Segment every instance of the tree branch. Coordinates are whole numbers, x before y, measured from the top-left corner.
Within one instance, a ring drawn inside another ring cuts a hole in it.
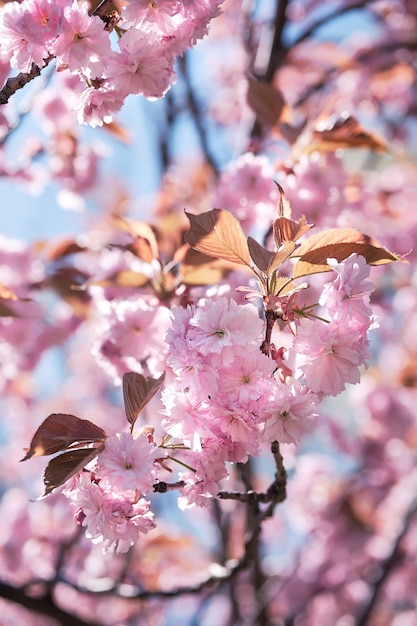
[[[23,587],[15,587],[4,582],[0,582],[0,597],[22,606],[31,611],[51,617],[58,621],[63,626],[100,626],[99,623],[87,621],[77,617],[72,613],[68,613],[57,606],[54,601],[52,596],[49,592],[39,597],[28,595]]]
[[[415,498],[409,508],[404,518],[402,526],[392,546],[391,551],[387,558],[380,565],[380,573],[373,583],[370,595],[366,604],[363,608],[356,622],[356,626],[366,626],[373,623],[372,614],[377,602],[385,582],[397,564],[401,549],[401,544],[410,527],[413,518],[417,512],[417,498]]]
[[[283,33],[286,22],[286,12],[289,0],[278,0],[274,25],[274,36],[267,68],[263,80],[268,82],[272,82],[276,69],[280,64],[284,54],[287,52],[282,41]]]
[[[5,104],[9,101],[10,97],[16,93],[20,89],[37,77],[40,76],[41,72],[55,57],[54,55],[50,55],[44,60],[44,64],[42,68],[33,63],[30,72],[26,73],[20,73],[16,76],[9,78],[0,91],[0,105]],[[91,15],[96,15],[101,18],[103,18],[104,12],[107,7],[111,2],[111,0],[102,0],[92,12]]]
[[[218,167],[208,145],[208,142],[206,130],[204,126],[200,108],[196,100],[189,76],[187,61],[187,55],[186,53],[178,59],[178,66],[181,72],[184,82],[186,90],[186,96],[188,108],[192,116],[199,139],[204,156],[215,174],[218,175]]]
[[[18,90],[23,88],[26,84],[30,82],[41,74],[41,69],[45,68],[51,61],[54,57],[51,55],[46,59],[43,68],[39,68],[34,62],[29,73],[21,73],[14,77],[8,79],[3,87],[0,91],[0,105],[5,104],[9,101],[10,97],[15,94]]]
[[[329,23],[340,16],[349,12],[353,10],[359,9],[367,6],[372,0],[358,0],[355,2],[353,2],[344,6],[343,5],[339,6],[336,11],[326,15],[319,19],[306,29],[302,34],[298,36],[296,40],[291,43],[293,48],[312,36],[316,30]]]

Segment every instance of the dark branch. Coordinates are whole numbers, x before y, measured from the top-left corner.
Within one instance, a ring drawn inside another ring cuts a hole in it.
[[[23,588],[14,587],[4,582],[0,582],[0,597],[24,607],[33,612],[49,616],[55,619],[63,626],[101,626],[95,622],[87,622],[80,618],[76,617],[73,613],[69,613],[63,610],[56,605],[50,592],[39,597],[28,595]]]
[[[21,73],[14,77],[8,79],[3,87],[0,92],[0,105],[5,104],[9,101],[10,97],[15,94],[18,90],[23,88],[26,84],[30,82],[41,74],[41,69],[34,62],[29,73]],[[54,57],[50,55],[45,61],[44,67],[46,67]]]
[[[393,570],[396,566],[401,552],[401,544],[410,527],[413,518],[417,512],[417,497],[412,503],[405,516],[401,529],[393,543],[391,551],[386,560],[381,563],[378,577],[374,580],[369,598],[356,622],[356,626],[367,626],[372,624],[372,613],[384,584]]]
[[[26,73],[21,73],[14,77],[9,78],[3,87],[0,91],[0,105],[5,104],[9,101],[10,97],[16,93],[16,92],[41,74],[41,70],[45,68],[55,57],[54,55],[50,55],[44,60],[44,64],[42,68],[33,63],[30,72]],[[96,15],[102,18],[105,10],[112,0],[102,0],[91,14]]]
[[[367,6],[370,2],[370,0],[358,0],[357,2],[353,2],[349,4],[339,6],[334,13],[330,13],[317,20],[300,35],[298,36],[296,40],[292,42],[292,47],[296,46],[312,36],[318,29],[345,14],[353,10],[356,10]]]
[[[198,104],[191,83],[187,63],[187,54],[185,54],[178,59],[178,66],[181,72],[185,84],[188,109],[193,119],[194,123],[199,139],[202,150],[207,161],[216,175],[218,174],[218,167],[208,145],[207,133],[204,124],[200,105]]]
[[[282,41],[283,33],[286,22],[286,13],[288,5],[288,0],[278,0],[278,2],[275,17],[273,42],[271,47],[268,65],[263,80],[268,82],[272,82],[277,67],[279,66],[286,51]]]

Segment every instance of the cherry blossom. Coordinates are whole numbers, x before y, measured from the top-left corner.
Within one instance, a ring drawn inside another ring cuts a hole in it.
[[[154,461],[162,454],[154,445],[150,445],[145,435],[134,437],[127,433],[121,433],[107,440],[105,450],[99,454],[96,474],[100,479],[101,485],[107,489],[121,492],[128,491],[146,493],[151,490],[154,479]]]

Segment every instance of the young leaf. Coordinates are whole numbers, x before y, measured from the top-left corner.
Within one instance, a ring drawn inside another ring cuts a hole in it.
[[[129,422],[133,427],[138,417],[145,407],[162,386],[165,376],[164,372],[158,379],[146,378],[140,373],[130,372],[123,375],[123,393],[126,415]]]
[[[215,209],[198,215],[194,215],[186,212],[187,217],[189,218],[191,227],[185,237],[186,242],[192,247],[199,251],[212,257],[218,258],[235,263],[245,265],[250,267],[250,257],[246,238],[237,219],[228,211],[220,209]]]
[[[344,112],[339,115],[335,114],[318,121],[312,135],[312,140],[309,145],[308,151],[333,151],[339,148],[367,148],[372,150],[387,151],[387,144],[381,137],[364,129],[355,118],[347,112]]]
[[[273,232],[275,245],[279,248],[283,241],[295,241],[311,229],[315,225],[306,223],[306,217],[303,215],[299,221],[295,221],[282,216],[275,220],[273,226]]]
[[[256,114],[259,120],[264,124],[270,126],[275,126],[280,118],[285,106],[285,101],[281,92],[270,84],[266,82],[249,79],[248,84],[247,100],[249,105]]]
[[[363,256],[369,265],[379,265],[398,260],[401,258],[382,247],[379,243],[361,232],[351,228],[336,228],[325,230],[314,235],[301,244],[293,256],[301,258],[295,266],[293,274],[294,278],[330,270],[327,264],[327,258],[336,258],[339,262],[349,257],[353,252]]]
[[[85,251],[86,247],[81,245],[73,238],[67,238],[56,241],[49,245],[46,251],[46,256],[48,260],[52,262],[70,255]]]
[[[275,183],[278,189],[280,197],[278,204],[278,213],[279,217],[283,217],[291,220],[291,206],[288,200],[285,195],[284,191],[280,184],[275,181]]]
[[[268,250],[251,237],[248,237],[248,245],[251,257],[256,266],[265,274],[269,274],[274,271],[287,260],[294,250],[295,248],[295,243],[286,240],[279,251],[273,252]]]
[[[227,274],[236,269],[235,264],[206,255],[188,246],[188,244],[184,244],[174,253],[174,260],[178,262],[178,272],[182,284],[192,286],[216,284],[224,278]]]
[[[104,449],[104,445],[93,448],[85,448],[68,451],[52,459],[48,464],[45,470],[43,477],[45,488],[43,496],[47,496],[58,487],[62,485],[73,476],[79,472]]]
[[[137,256],[146,262],[150,263],[159,256],[158,245],[155,234],[151,226],[147,223],[135,220],[128,220],[114,214],[114,219],[119,228],[128,232],[135,238],[135,242],[132,245],[132,251]]]
[[[275,255],[275,253],[267,249],[251,237],[249,236],[247,241],[250,255],[256,267],[266,274],[268,273],[269,267],[271,262]]]
[[[69,448],[72,444],[77,443],[85,444],[105,441],[107,437],[105,431],[88,420],[84,420],[70,414],[50,414],[38,428],[33,437],[29,448],[25,450],[26,454],[22,461],[27,460],[34,456],[50,455]]]

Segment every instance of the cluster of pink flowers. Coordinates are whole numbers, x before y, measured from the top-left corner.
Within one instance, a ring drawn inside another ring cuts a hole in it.
[[[343,262],[329,259],[334,278],[322,287],[316,309],[319,315],[300,318],[274,335],[277,344],[269,356],[261,350],[265,332],[265,323],[253,301],[239,305],[230,295],[206,296],[184,308],[174,307],[161,353],[166,364],[166,383],[162,395],[162,440],[159,448],[155,436],[119,434],[108,439],[91,474],[85,473],[71,483],[66,492],[78,509],[77,518],[87,529],[87,534],[94,542],[103,542],[105,547],[124,551],[134,542],[139,532],[146,532],[155,525],[148,503],[143,497],[175,459],[188,469],[179,473],[181,492],[178,505],[183,509],[196,505],[205,506],[221,489],[222,480],[228,477],[227,463],[245,462],[249,455],[258,456],[263,446],[272,442],[295,443],[312,427],[319,401],[326,395],[339,395],[347,383],[359,383],[359,369],[369,358],[367,331],[376,323],[368,301],[374,285],[368,281],[369,267],[363,257],[353,254]],[[100,332],[102,354],[112,362],[124,352],[139,362],[147,360],[146,350],[158,339],[151,327],[165,326],[165,315],[158,321],[158,310],[137,300],[107,302],[111,310],[106,332]],[[110,356],[110,345],[119,350],[121,354]],[[143,324],[146,332],[133,339]]]
[[[175,80],[174,60],[206,34],[210,20],[219,14],[219,0],[202,0],[190,3],[173,0],[159,0],[155,2],[123,2],[121,13],[114,12],[110,18],[102,19],[97,15],[90,15],[87,2],[80,3],[70,0],[25,0],[6,4],[0,14],[0,60],[10,63],[11,68],[28,73],[34,63],[41,68],[51,55],[55,57],[59,68],[77,74],[86,86],[77,106],[79,122],[96,126],[112,119],[112,115],[120,109],[128,94],[139,94],[151,99],[162,97]],[[118,46],[111,34],[115,31],[118,37]]]
[[[164,335],[170,324],[170,310],[163,306],[158,306],[158,301],[154,298],[134,297],[122,299],[107,300],[97,295],[95,299],[97,306],[97,319],[94,330],[95,338],[92,352],[97,362],[112,378],[115,384],[120,384],[123,374],[127,371],[133,371],[156,377],[160,376],[164,370],[167,353],[167,346],[164,340]]]
[[[79,523],[86,527],[86,536],[96,543],[102,543],[105,550],[114,549],[119,552],[126,552],[136,541],[139,533],[145,533],[156,526],[150,508],[150,504],[142,495],[150,491],[155,478],[154,461],[162,455],[157,447],[148,442],[147,436],[141,435],[134,438],[131,434],[121,433],[107,439],[105,450],[98,456],[97,465],[93,474],[85,473],[77,476],[68,486],[65,493],[77,508],[76,518]]]

